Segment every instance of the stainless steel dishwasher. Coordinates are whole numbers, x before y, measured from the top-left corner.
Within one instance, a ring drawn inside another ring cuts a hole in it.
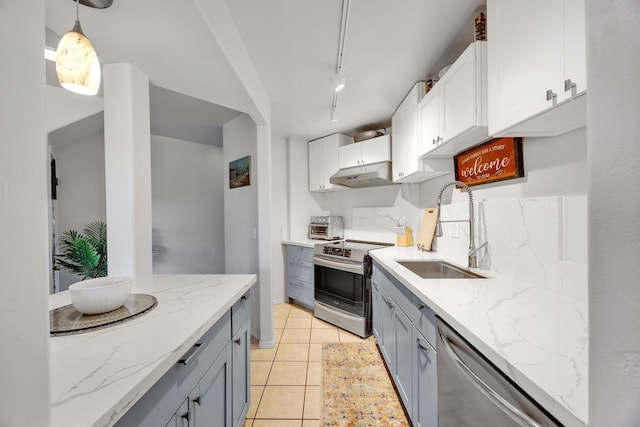
[[[437,356],[438,407],[439,427],[509,427],[513,426],[540,427],[563,426],[543,409],[447,324],[438,317]]]

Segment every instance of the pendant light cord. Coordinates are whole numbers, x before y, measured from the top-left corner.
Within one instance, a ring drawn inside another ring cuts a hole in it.
[[[79,0],[76,0],[76,21],[79,21]]]

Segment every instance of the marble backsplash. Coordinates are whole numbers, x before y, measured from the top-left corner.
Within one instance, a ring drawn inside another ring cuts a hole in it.
[[[396,229],[397,220],[403,217],[402,211],[400,207],[368,207],[364,208],[352,208],[352,229],[345,230],[345,237],[349,239],[373,241],[380,242],[395,243]]]
[[[488,246],[478,252],[479,267],[490,275],[514,277],[582,301],[586,301],[588,277],[587,262],[587,196],[550,196],[546,197],[479,200],[475,204],[476,246],[488,241]],[[351,228],[345,229],[345,238],[349,239],[396,243],[396,220],[402,217],[421,218],[425,210],[406,212],[400,206],[388,207],[375,207],[351,208]],[[442,223],[444,236],[435,239],[434,251],[446,259],[466,267],[469,242],[469,222]],[[457,202],[442,205],[442,220],[460,219],[467,221],[469,213],[467,202]],[[414,242],[420,230],[413,225]],[[301,237],[307,230],[300,230]]]
[[[586,226],[587,204],[586,196],[574,196],[568,197],[555,196],[551,197],[486,200],[475,203],[476,228],[476,246],[488,241],[488,247],[479,251],[479,266],[490,274],[516,277],[565,295],[586,301],[587,289],[587,230]],[[469,240],[469,223],[443,223],[444,236],[435,239],[435,252],[462,265],[466,265]],[[468,203],[454,203],[442,206],[441,219],[468,219]]]

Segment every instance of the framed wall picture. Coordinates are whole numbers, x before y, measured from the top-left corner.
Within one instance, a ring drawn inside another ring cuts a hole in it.
[[[247,156],[242,158],[235,160],[229,163],[229,187],[230,189],[251,185],[251,156]]]
[[[522,148],[522,138],[507,137],[505,138],[496,138],[460,153],[454,156],[455,179],[464,183],[469,186],[524,177],[524,170]]]

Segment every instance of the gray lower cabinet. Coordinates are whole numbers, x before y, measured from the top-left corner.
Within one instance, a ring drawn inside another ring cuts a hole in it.
[[[249,315],[250,307],[248,291],[183,356],[179,361],[162,376],[114,426],[119,427],[241,427],[248,410],[250,399],[250,348]]]
[[[373,332],[398,392],[414,426],[419,427],[438,427],[437,404],[437,387],[435,339],[435,315],[431,309],[423,304],[398,281],[374,263],[372,291],[372,316]]]
[[[287,267],[288,289],[288,297],[300,303],[308,308],[313,309],[314,303],[314,278],[313,249],[301,246],[291,245],[287,245]]]
[[[230,344],[227,345],[224,350],[214,362],[196,387],[190,394],[188,400],[188,411],[186,414],[179,412],[183,424],[177,424],[181,427],[225,427],[230,425],[231,417],[230,405],[232,401],[229,398],[232,386],[232,369],[230,366]]]
[[[415,367],[413,363],[413,351],[408,350],[413,347],[413,332],[414,328],[405,314],[397,307],[394,311],[393,332],[395,340],[395,346],[391,350],[394,354],[395,365],[396,365],[393,376],[397,389],[409,414],[413,414],[413,410],[412,389],[415,375],[414,373]]]
[[[242,427],[249,408],[250,400],[250,341],[249,322],[245,321],[234,335],[232,339],[231,350],[232,382],[232,427]]]
[[[413,347],[415,378],[413,382],[413,416],[412,418],[414,427],[436,427],[438,423],[437,393],[436,351],[430,343],[414,328],[413,343]]]

